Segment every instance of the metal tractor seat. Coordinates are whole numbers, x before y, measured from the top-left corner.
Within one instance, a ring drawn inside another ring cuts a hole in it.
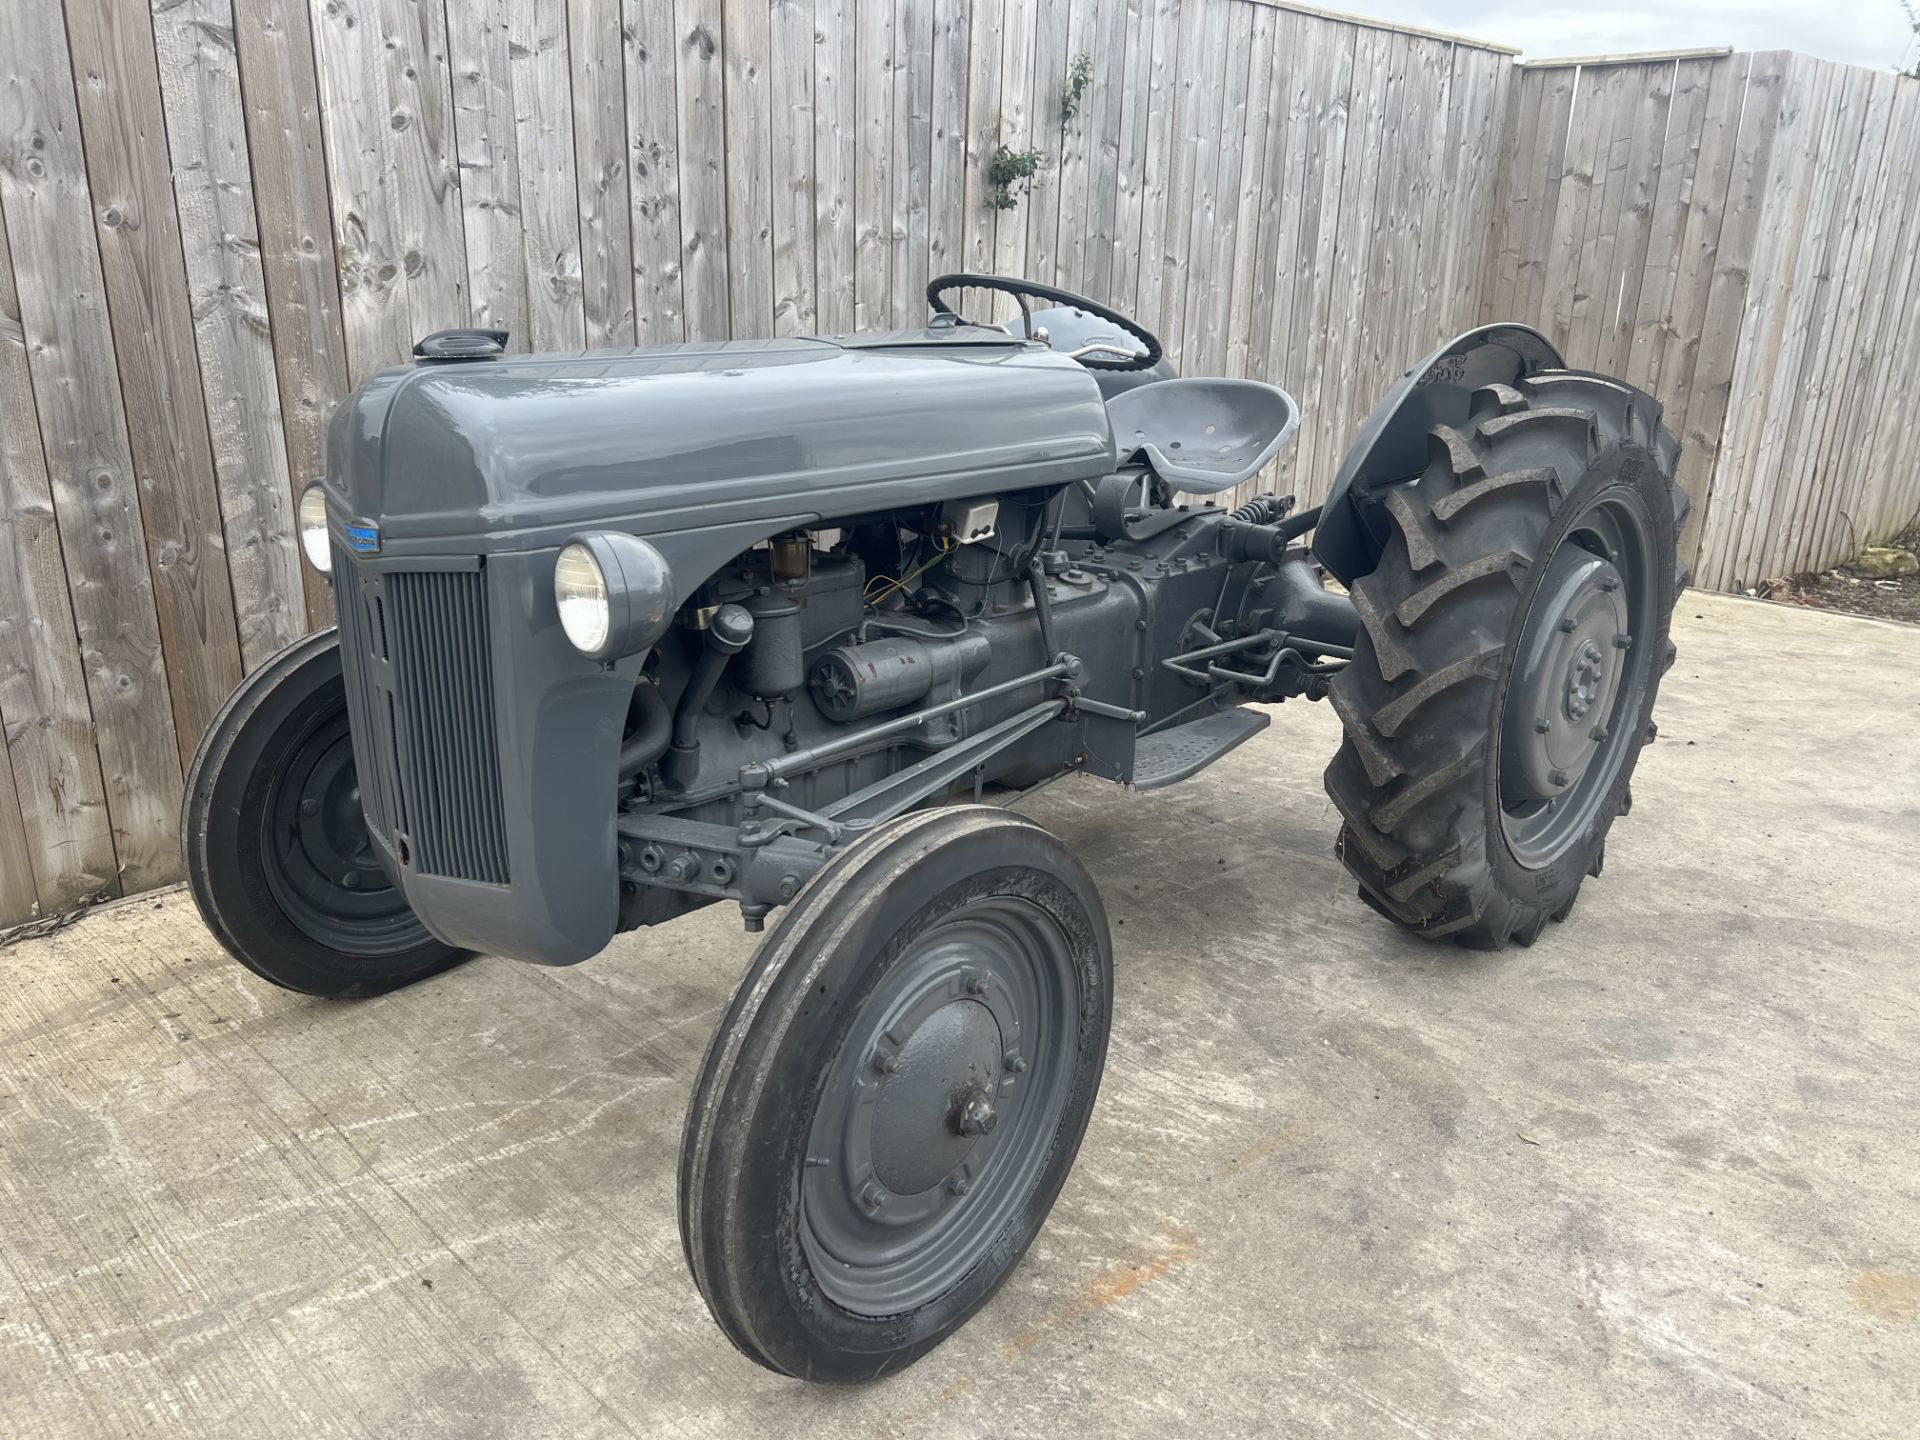
[[[1248,379],[1181,378],[1157,381],[1111,396],[1106,403],[1117,449],[1123,460],[1142,453],[1155,472],[1175,490],[1202,495],[1229,489],[1253,477],[1291,437],[1300,423],[1297,403],[1280,388]]]

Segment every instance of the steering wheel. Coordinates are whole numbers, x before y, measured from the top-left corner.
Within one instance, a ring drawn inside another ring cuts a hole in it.
[[[1098,303],[1077,294],[1032,281],[989,275],[954,273],[935,278],[927,287],[927,299],[936,315],[955,315],[945,298],[946,292],[964,289],[982,289],[1011,295],[1019,303],[1025,328],[1024,338],[1035,338],[1029,299],[1075,308],[1111,324],[1142,341],[1144,348],[1136,353],[1098,342],[1067,353],[1089,369],[1128,372],[1150,369],[1162,359],[1161,341],[1139,324]],[[1116,358],[1097,358],[1102,353]]]

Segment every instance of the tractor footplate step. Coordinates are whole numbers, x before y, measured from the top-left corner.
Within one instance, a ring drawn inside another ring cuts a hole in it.
[[[1264,712],[1240,708],[1213,714],[1138,740],[1136,747],[1133,781],[1136,790],[1150,791],[1185,780],[1268,727],[1271,718]]]

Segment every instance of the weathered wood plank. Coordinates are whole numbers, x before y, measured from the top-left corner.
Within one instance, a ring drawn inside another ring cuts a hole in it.
[[[578,211],[579,261],[585,344],[592,348],[635,344],[634,257],[631,234],[632,202],[628,179],[628,128],[620,0],[567,0],[567,37]]]
[[[1061,98],[1071,58],[1069,50],[1073,0],[1041,0],[1034,36],[1030,144],[1044,153],[1047,167],[1023,207],[1027,222],[1027,277],[1050,285],[1059,281],[1058,257],[1061,208],[1061,167],[1065,153],[1065,129],[1061,114]]]
[[[1715,589],[1731,586],[1741,536],[1756,500],[1751,477],[1760,460],[1759,431],[1764,423],[1787,324],[1790,296],[1787,284],[1805,220],[1803,183],[1812,178],[1805,156],[1819,130],[1815,120],[1823,99],[1806,82],[1810,69],[1789,54],[1782,65],[1782,108],[1758,201],[1761,221],[1750,271],[1761,279],[1754,303],[1727,319],[1738,338],[1724,430],[1714,468],[1713,494],[1701,567]]]
[[[6,820],[6,795],[0,791],[0,829],[16,822],[20,840],[15,859],[30,865],[30,897],[48,914],[119,889],[113,841],[67,575],[30,374],[28,347],[6,224],[0,219],[0,748],[9,754],[17,822]],[[0,207],[11,191],[10,162],[0,157]],[[9,129],[32,151],[36,132]],[[26,113],[0,104],[9,124]],[[51,272],[29,265],[26,274],[51,280]],[[10,33],[0,17],[0,37]]]
[[[892,264],[894,260],[892,167],[895,157],[892,142],[895,75],[894,5],[891,0],[856,0],[856,89],[858,137],[854,183],[855,283],[854,325],[861,330],[884,328],[891,316]]]
[[[260,250],[290,482],[295,492],[324,470],[325,425],[350,388],[311,32],[304,6],[278,7],[242,4],[234,15]],[[333,623],[331,589],[317,571],[301,564],[309,628]]]
[[[1120,137],[1123,91],[1127,75],[1127,36],[1128,8],[1126,0],[1097,0],[1092,7],[1087,44],[1093,63],[1093,78],[1082,107],[1089,117],[1087,148],[1090,165],[1084,215],[1085,242],[1079,256],[1077,288],[1092,297],[1106,302],[1112,294],[1114,239],[1118,222]]]
[[[1796,443],[1783,464],[1783,504],[1759,567],[1770,574],[1795,574],[1811,565],[1811,545],[1830,494],[1844,479],[1828,469],[1833,449],[1834,423],[1843,408],[1850,378],[1848,369],[1865,291],[1866,273],[1886,202],[1883,173],[1891,132],[1895,75],[1862,71],[1855,108],[1843,123],[1858,128],[1858,149],[1838,181],[1833,237],[1822,273],[1822,310],[1809,330],[1807,360],[1795,397]]]
[[[1100,81],[1097,75],[1091,79],[1073,117],[1060,116],[1059,149],[1054,170],[1054,198],[1058,219],[1054,235],[1054,284],[1076,291],[1083,291],[1093,149],[1099,144],[1091,98]],[[1066,15],[1059,107],[1064,113],[1070,67],[1082,56],[1092,59],[1090,38],[1095,0],[1060,0]]]
[[[1310,505],[1330,487],[1344,437],[1333,438],[1328,416],[1333,390],[1331,317],[1337,283],[1336,248],[1346,194],[1345,171],[1355,55],[1355,34],[1314,18],[1305,28],[1303,44],[1309,74],[1304,93],[1310,137],[1301,176],[1300,230],[1291,261],[1291,294],[1284,337],[1277,320],[1269,368],[1272,379],[1288,388],[1303,408],[1303,422],[1290,455],[1285,456],[1276,481]]]
[[[0,742],[0,928],[20,924],[39,913],[39,903],[30,857],[29,844],[18,798],[14,768],[8,747]],[[0,712],[0,724],[4,724],[4,712]]]
[[[1706,115],[1716,61],[1694,59],[1677,64],[1639,276],[1638,294],[1631,310],[1622,307],[1621,324],[1630,327],[1630,342],[1619,356],[1620,375],[1656,395],[1663,336],[1669,326],[1683,260],[1682,246],[1706,131]]]
[[[242,660],[249,671],[306,632],[307,615],[268,307],[247,145],[236,41],[229,0],[181,0],[153,5],[152,23],[180,229]]]
[[[816,31],[814,150],[816,168],[815,219],[815,260],[818,327],[823,334],[849,331],[855,324],[855,228],[856,142],[859,135],[857,99],[857,61],[854,0],[813,0]]]
[[[1159,260],[1161,268],[1157,332],[1176,368],[1189,373],[1193,368],[1183,349],[1188,298],[1194,282],[1188,270],[1199,194],[1212,183],[1212,161],[1217,141],[1221,88],[1210,81],[1223,69],[1228,5],[1212,0],[1183,0],[1180,16],[1182,65],[1176,73],[1176,136],[1173,145]]]
[[[965,133],[961,211],[962,252],[958,268],[974,273],[990,273],[994,264],[994,238],[997,213],[988,203],[990,189],[989,168],[999,137],[1005,0],[970,0],[966,38]]]
[[[240,647],[191,308],[166,147],[165,123],[151,26],[144,8],[130,12],[105,0],[76,0],[66,8],[78,107],[120,385],[154,587],[180,759],[188,759],[207,725],[241,677]]]
[[[0,133],[12,139],[0,152],[0,203],[11,249],[20,319],[97,746],[120,885],[130,891],[165,883],[178,874],[177,815],[181,789],[179,745],[141,511],[143,499],[127,434],[75,94],[60,6],[53,0],[23,0],[0,7],[0,53],[18,57],[18,70],[0,90]],[[46,713],[62,724],[78,702],[62,697]],[[29,713],[9,702],[8,720],[17,727]],[[87,817],[67,810],[69,827],[79,829]],[[233,641],[229,667],[238,678],[237,640]],[[47,575],[43,565],[34,577],[37,594]]]
[[[678,137],[680,239],[686,339],[719,340],[729,336],[733,309],[730,294],[724,88],[722,0],[675,0],[675,52],[678,71]]]
[[[1365,284],[1369,261],[1369,245],[1375,230],[1375,202],[1387,108],[1387,88],[1373,81],[1386,65],[1397,37],[1388,32],[1369,29],[1356,34],[1353,42],[1351,111],[1344,129],[1344,160],[1324,331],[1327,344],[1310,443],[1312,469],[1304,471],[1314,494],[1324,493],[1353,430],[1352,418],[1372,384],[1359,385],[1356,373],[1362,351],[1361,318],[1370,309]]]
[[[918,326],[928,315],[925,293],[928,279],[927,235],[931,187],[933,84],[933,0],[897,0],[894,21],[896,71],[891,142],[893,146],[889,323],[902,327]]]
[[[386,123],[391,144],[387,159],[394,176],[393,194],[399,218],[408,311],[414,339],[442,328],[471,324],[459,173],[455,141],[445,13],[442,6],[417,0],[379,0],[387,90],[394,108]],[[356,93],[349,103],[362,103]]]
[[[633,264],[632,287],[636,340],[640,344],[671,343],[687,339],[680,201],[682,164],[680,139],[679,36],[675,0],[622,0],[627,137],[627,180],[631,197]]]
[[[965,269],[965,211],[968,138],[968,56],[969,34],[967,0],[935,0],[933,18],[930,188],[926,240],[926,270],[928,278]],[[925,312],[924,293],[919,298],[920,314]]]
[[[1170,192],[1180,146],[1179,105],[1187,90],[1180,68],[1182,38],[1198,0],[1183,5],[1180,0],[1152,0],[1152,56],[1147,94],[1148,105],[1138,204],[1139,216],[1132,312],[1158,333],[1164,308],[1166,247],[1170,232]]]
[[[473,325],[508,330],[515,349],[537,348],[532,335],[525,235],[530,217],[524,216],[515,99],[511,0],[482,0],[453,28],[451,52],[455,149],[459,171],[468,290]]]
[[[817,207],[815,189],[815,41],[814,0],[773,0],[771,15],[771,63],[774,334],[811,334],[817,327],[815,239]]]
[[[1749,63],[1732,149],[1726,200],[1711,261],[1711,276],[1688,394],[1679,481],[1695,502],[1680,543],[1680,558],[1695,568],[1697,582],[1718,589],[1717,573],[1710,567],[1707,540],[1725,523],[1717,513],[1734,502],[1718,479],[1743,334],[1770,174],[1783,112],[1788,57],[1782,51],[1754,55]]]
[[[388,88],[379,21],[374,0],[341,0],[309,6],[318,91],[318,114],[324,145],[350,381],[357,384],[406,355],[417,337],[408,311],[405,273],[409,259],[387,154],[388,134],[398,114]]]
[[[1246,142],[1249,88],[1253,77],[1252,25],[1257,9],[1249,5],[1229,5],[1219,112],[1209,143],[1201,148],[1208,167],[1196,177],[1200,180],[1191,241],[1183,352],[1193,373],[1224,374],[1227,366],[1241,164]]]
[[[1226,376],[1248,376],[1256,308],[1270,308],[1267,275],[1256,275],[1261,228],[1271,209],[1274,196],[1265,187],[1272,112],[1271,97],[1275,64],[1275,12],[1253,7],[1246,97],[1241,103],[1243,132],[1238,164],[1231,178],[1232,190],[1222,194],[1223,205],[1230,198],[1234,205],[1230,235],[1220,238],[1232,241],[1226,264],[1225,303],[1209,321],[1221,331]]]
[[[773,333],[775,298],[773,254],[772,108],[769,70],[772,61],[769,0],[725,0],[724,98],[727,252],[733,337],[762,337]]]

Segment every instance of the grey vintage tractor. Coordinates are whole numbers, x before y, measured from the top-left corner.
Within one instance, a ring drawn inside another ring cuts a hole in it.
[[[1177,379],[1147,330],[1092,301],[1025,281],[955,274],[930,286],[931,323],[914,331],[510,357],[499,332],[443,331],[360,389],[332,420],[328,474],[299,503],[301,543],[333,585],[339,619],[250,675],[205,737],[188,780],[182,832],[191,887],[209,927],[241,963],[276,984],[324,997],[370,996],[435,975],[475,950],[553,966],[586,961],[615,936],[726,899],[755,931],[780,910],[718,1028],[692,1095],[680,1167],[680,1222],[693,1279],[732,1342],[768,1368],[821,1381],[870,1378],[912,1362],[987,1302],[1038,1233],[1075,1157],[1103,1070],[1113,994],[1109,928],[1093,879],[1057,839],[1004,804],[1075,770],[1148,791],[1192,776],[1267,726],[1264,704],[1329,698],[1345,728],[1325,781],[1342,821],[1335,845],[1369,906],[1415,934],[1483,947],[1530,942],[1567,914],[1601,856],[1651,724],[1676,591],[1677,446],[1652,398],[1616,380],[1570,370],[1536,331],[1497,324],[1464,335],[1411,369],[1374,411],[1319,509],[1269,494],[1230,509],[1210,499],[1260,473],[1298,419],[1286,393],[1251,380]],[[1017,301],[1005,325],[968,322],[957,304]]]

